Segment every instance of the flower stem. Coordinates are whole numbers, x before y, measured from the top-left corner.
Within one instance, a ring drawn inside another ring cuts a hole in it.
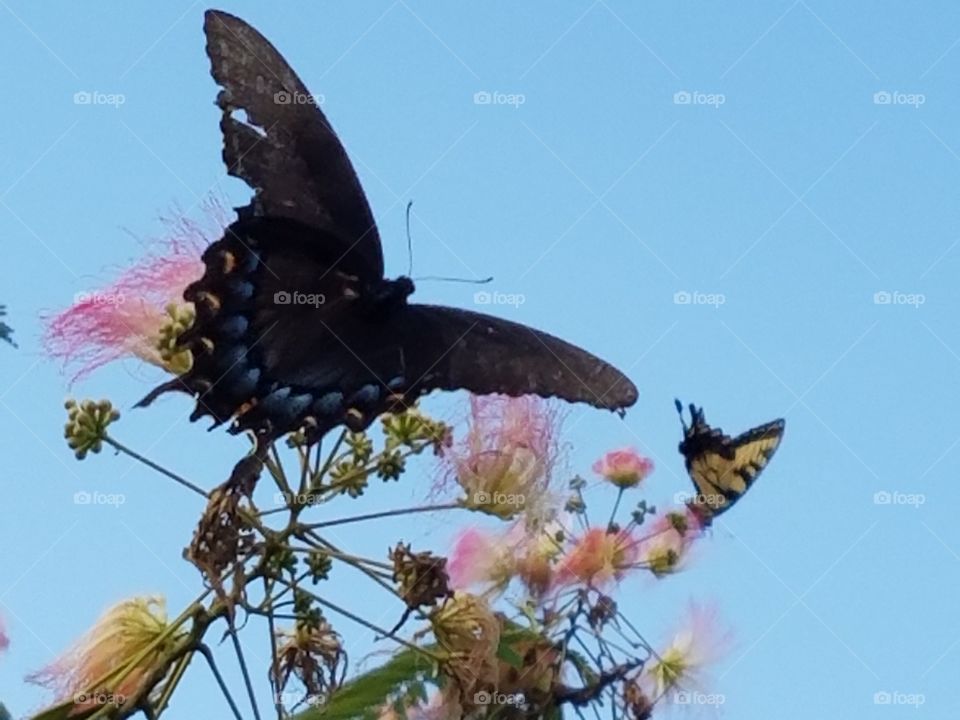
[[[233,714],[236,720],[242,720],[242,717],[236,704],[216,664],[212,653],[206,645],[200,643],[198,650],[206,659],[211,671]]]
[[[613,523],[620,505],[624,492],[624,488],[620,486],[608,523],[608,531],[612,530]]]
[[[328,527],[388,517],[427,512],[454,509],[463,507],[460,503],[453,502],[436,505],[420,506],[379,512],[347,517],[323,522],[304,525],[305,528],[312,530]]]
[[[162,474],[198,494],[209,499],[209,494],[201,488],[178,475],[166,469],[123,445],[109,436],[105,435],[103,441],[115,448],[119,452],[124,453],[154,470]]]
[[[228,620],[229,628],[228,633],[231,638],[241,671],[248,696],[254,716],[256,720],[261,720],[254,690],[241,645],[238,636],[236,627],[232,619],[228,616]]]

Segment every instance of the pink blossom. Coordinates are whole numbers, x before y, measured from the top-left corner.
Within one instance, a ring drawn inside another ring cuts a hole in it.
[[[72,306],[58,313],[44,317],[45,327],[43,343],[47,354],[73,370],[72,381],[80,379],[101,366],[114,360],[132,356],[155,365],[164,366],[158,347],[160,329],[169,319],[167,305],[184,305],[182,294],[186,286],[203,274],[204,266],[200,258],[203,249],[220,235],[228,221],[226,211],[215,198],[204,205],[205,223],[199,223],[179,214],[162,220],[166,230],[163,237],[149,244],[145,255],[120,273],[113,282],[97,290],[78,293]]]
[[[0,653],[1,653],[7,650],[10,644],[10,641],[6,631],[5,625],[2,617],[0,617]]]
[[[652,460],[640,454],[632,447],[608,452],[592,466],[593,471],[620,488],[630,488],[637,485],[653,472],[654,464]]]
[[[451,587],[458,590],[465,590],[476,584],[506,585],[514,573],[513,552],[514,545],[503,532],[499,534],[475,528],[469,528],[459,534],[449,558],[447,569]]]
[[[639,562],[659,577],[678,571],[688,559],[695,540],[700,536],[702,527],[697,514],[684,506],[682,509],[670,511],[659,517],[637,541],[637,554]]]
[[[464,503],[467,507],[506,519],[539,508],[547,502],[551,476],[558,459],[557,433],[559,421],[556,411],[543,399],[534,396],[512,397],[492,395],[470,397],[471,411],[466,436],[443,456],[445,477],[454,479],[466,493]]]
[[[588,530],[573,542],[560,563],[557,574],[557,583],[561,585],[582,584],[598,587],[614,580],[619,580],[629,568],[635,564],[637,553],[637,543],[631,533],[625,530],[617,532],[608,532],[606,528],[595,527]]]
[[[520,521],[510,526],[506,531],[494,532],[471,528],[460,533],[450,554],[447,569],[452,589],[465,590],[475,585],[485,585],[502,590],[515,578],[520,580],[530,594],[534,596],[542,595],[552,583],[555,562],[561,549],[554,537],[560,526],[554,522],[542,528],[538,526],[527,527]]]

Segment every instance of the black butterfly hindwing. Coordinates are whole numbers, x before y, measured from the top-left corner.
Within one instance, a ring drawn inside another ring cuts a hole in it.
[[[235,418],[233,431],[250,430],[269,440],[304,426],[313,440],[339,424],[360,430],[385,411],[404,407],[424,393],[436,389],[553,397],[619,411],[637,401],[637,389],[620,371],[584,350],[529,327],[477,313],[406,302],[414,287],[409,278],[384,279],[379,237],[357,177],[335,133],[315,103],[287,101],[296,92],[307,98],[305,87],[275,49],[247,23],[222,12],[207,11],[205,28],[214,77],[223,88],[217,100],[223,111],[224,157],[230,173],[244,179],[256,192],[251,204],[238,210],[239,219],[204,254],[205,274],[183,294],[196,307],[196,323],[178,341],[193,352],[194,364],[188,373],[156,389],[141,402],[145,405],[166,390],[184,390],[198,398],[193,419],[209,414],[219,423]],[[237,109],[246,111],[246,123],[232,117]]]
[[[751,429],[734,438],[727,436],[718,428],[712,428],[705,420],[703,409],[690,404],[691,424],[688,428],[684,422],[684,437],[678,447],[695,488],[695,497],[688,504],[706,524],[733,506],[755,481],[778,449],[785,429],[785,420],[779,419]],[[682,405],[677,401],[676,406],[683,422]]]

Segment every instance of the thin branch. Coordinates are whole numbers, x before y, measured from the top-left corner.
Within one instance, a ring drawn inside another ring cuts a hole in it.
[[[242,717],[236,704],[221,674],[218,669],[211,651],[205,644],[200,644],[197,649],[206,659],[219,687],[225,698],[236,720],[242,720]]]
[[[252,683],[238,635],[237,631],[232,618],[228,617],[229,633],[236,654],[252,709],[254,716],[256,720],[261,720],[257,703]]]
[[[119,452],[124,453],[183,486],[204,497],[209,499],[209,493],[198,486],[178,475],[164,468],[152,461],[121,444],[107,435],[103,437],[103,441],[115,448]]]

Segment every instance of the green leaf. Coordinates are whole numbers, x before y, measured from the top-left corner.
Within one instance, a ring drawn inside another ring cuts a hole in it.
[[[433,662],[421,652],[413,650],[404,650],[396,655],[384,665],[360,676],[343,685],[324,706],[307,710],[294,716],[292,720],[348,720],[364,716],[387,702],[391,695],[398,693],[405,684],[416,681],[419,676],[432,670]]]
[[[502,640],[497,650],[497,655],[498,659],[502,660],[513,668],[521,669],[523,665],[523,658],[508,644]]]
[[[7,709],[3,703],[0,703],[0,720],[12,720],[12,717]]]

